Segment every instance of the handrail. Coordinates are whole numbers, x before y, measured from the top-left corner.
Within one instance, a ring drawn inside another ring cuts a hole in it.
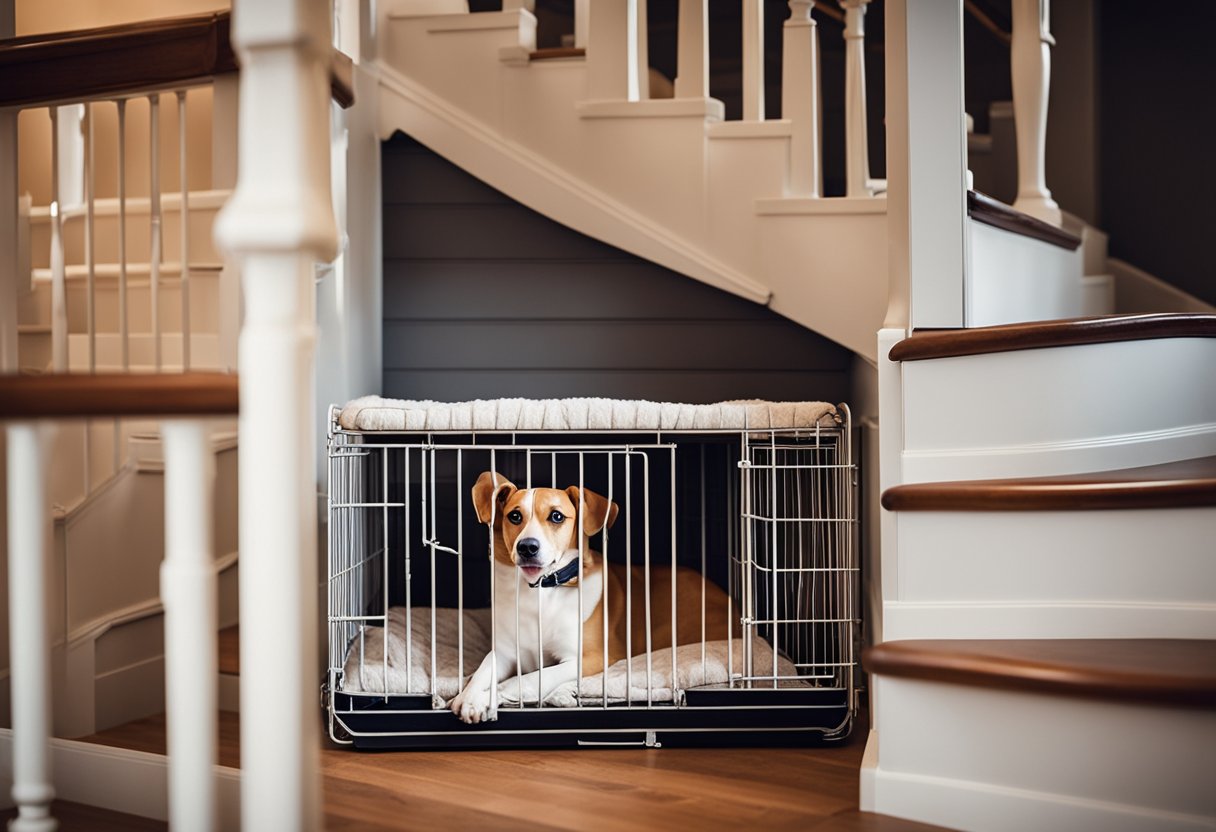
[[[0,420],[124,416],[180,416],[235,415],[239,407],[238,376],[233,374],[202,372],[155,374],[115,373],[88,374],[0,375]]]
[[[24,107],[141,93],[199,81],[240,69],[229,40],[231,12],[223,11],[182,17],[166,18],[81,30],[33,35],[0,40],[0,107],[15,106]],[[351,58],[334,49],[330,70],[331,95],[343,108],[354,104]]]

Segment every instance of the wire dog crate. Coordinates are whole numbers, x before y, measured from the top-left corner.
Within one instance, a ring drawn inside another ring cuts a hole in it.
[[[840,405],[808,419],[754,419],[761,402],[737,405],[741,427],[620,427],[538,428],[544,419],[510,431],[449,418],[441,429],[409,419],[367,429],[334,407],[329,434],[328,670],[323,695],[331,739],[361,748],[789,744],[841,740],[849,734],[856,705],[859,567],[856,522],[856,479],[847,406]],[[533,586],[502,550],[509,519],[481,517],[470,493],[480,477],[526,494],[575,495],[575,547],[565,570],[549,572]],[[468,725],[450,709],[483,663],[507,671],[492,678],[486,720]],[[597,495],[616,507],[598,529],[587,506]]]

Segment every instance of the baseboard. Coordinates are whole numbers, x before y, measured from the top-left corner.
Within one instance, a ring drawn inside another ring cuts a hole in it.
[[[993,784],[884,771],[879,768],[872,773],[875,798],[872,806],[863,805],[861,809],[957,829],[983,829],[987,832],[1023,832],[1028,829],[1075,830],[1102,830],[1106,832],[1194,832],[1214,829],[1211,817],[1177,813],[1125,804],[1083,799],[1062,795],[1004,787]]]
[[[56,798],[163,821],[168,821],[168,766],[166,756],[70,740],[52,739],[50,743],[52,775]],[[216,791],[218,827],[224,829],[240,829],[240,770],[218,765],[213,768]],[[11,804],[13,735],[11,729],[0,729],[0,792]]]
[[[859,773],[859,809],[864,812],[875,812],[875,784],[879,761],[878,757],[879,751],[877,731],[871,729],[868,735]],[[873,711],[871,716],[873,720]]]

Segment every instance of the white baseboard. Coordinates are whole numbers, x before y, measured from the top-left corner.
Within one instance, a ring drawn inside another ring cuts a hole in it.
[[[1216,639],[1216,604],[1163,604],[1051,602],[1045,603],[962,603],[886,601],[883,606],[884,639],[888,640],[938,638],[1187,638]]]
[[[869,806],[863,803],[861,809],[957,829],[982,829],[986,832],[1020,832],[1037,829],[1059,832],[1099,830],[1103,832],[1194,832],[1216,828],[1213,818],[1005,787],[991,784],[921,775],[886,772],[878,768],[872,774],[877,799]]]
[[[164,821],[168,820],[168,769],[166,756],[70,740],[51,739],[52,782],[58,799]],[[216,765],[214,769],[219,829],[240,829],[240,770]],[[8,799],[12,785],[12,752],[13,738],[11,729],[0,729],[0,793]]]

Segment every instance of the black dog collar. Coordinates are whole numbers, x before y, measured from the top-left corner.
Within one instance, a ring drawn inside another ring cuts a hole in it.
[[[565,566],[555,572],[543,576],[534,583],[529,584],[530,588],[535,588],[539,587],[546,588],[561,586],[566,584],[578,576],[580,558],[577,557]]]

